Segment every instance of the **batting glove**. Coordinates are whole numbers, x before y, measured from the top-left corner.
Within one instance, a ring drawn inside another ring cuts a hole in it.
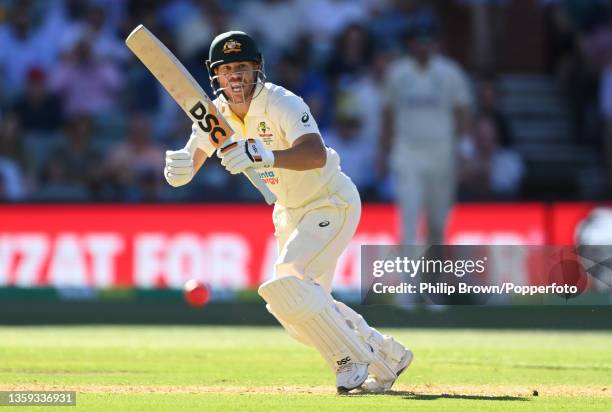
[[[164,175],[169,184],[174,187],[178,187],[186,184],[190,182],[193,176],[194,167],[192,158],[190,152],[186,149],[182,149],[175,151],[166,151]]]
[[[250,168],[258,169],[263,168],[273,167],[274,163],[274,153],[264,147],[260,140],[251,138],[244,140],[238,140],[230,143],[217,150],[217,154],[226,170],[232,174],[239,174]]]

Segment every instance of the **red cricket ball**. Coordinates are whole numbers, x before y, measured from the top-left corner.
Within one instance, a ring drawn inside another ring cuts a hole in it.
[[[208,287],[203,283],[197,280],[191,279],[185,283],[184,288],[184,297],[188,304],[194,307],[199,307],[204,306],[208,302],[210,297],[210,293]]]

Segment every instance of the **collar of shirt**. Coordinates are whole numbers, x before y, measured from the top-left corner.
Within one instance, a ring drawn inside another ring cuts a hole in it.
[[[257,116],[261,116],[265,114],[265,110],[267,102],[269,91],[265,84],[258,82],[254,94],[254,96],[250,102],[249,109],[245,117]],[[220,111],[223,115],[237,117],[232,111],[228,103],[220,99],[219,98],[220,107]]]

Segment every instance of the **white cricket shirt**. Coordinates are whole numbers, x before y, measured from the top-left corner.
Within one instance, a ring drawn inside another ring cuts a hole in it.
[[[284,88],[268,82],[258,86],[243,123],[231,110],[228,105],[219,99],[215,99],[214,103],[236,133],[234,139],[254,138],[261,140],[268,150],[286,150],[301,136],[311,133],[321,134],[306,102],[301,98]],[[338,183],[346,179],[340,170],[340,160],[338,155],[332,148],[327,148],[327,161],[323,168],[304,171],[298,171],[276,168],[262,168],[257,170],[269,188],[277,197],[277,203],[288,208],[300,207],[323,196],[328,196],[339,190]],[[209,145],[207,136],[197,128],[193,128],[202,144],[197,146],[204,148]]]
[[[404,146],[427,146],[448,145],[452,143],[454,132],[454,115],[453,110],[456,105],[468,105],[471,100],[467,79],[459,66],[449,59],[436,55],[431,58],[428,64],[424,69],[417,65],[414,59],[407,57],[398,60],[390,66],[385,78],[384,89],[384,102],[393,112],[394,146],[400,149]]]

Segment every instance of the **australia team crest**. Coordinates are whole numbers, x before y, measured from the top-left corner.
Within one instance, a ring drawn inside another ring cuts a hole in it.
[[[271,143],[272,139],[270,138],[274,135],[272,135],[271,130],[267,125],[265,121],[261,121],[263,122],[260,122],[257,128],[258,132],[260,138],[261,137],[264,143]]]

